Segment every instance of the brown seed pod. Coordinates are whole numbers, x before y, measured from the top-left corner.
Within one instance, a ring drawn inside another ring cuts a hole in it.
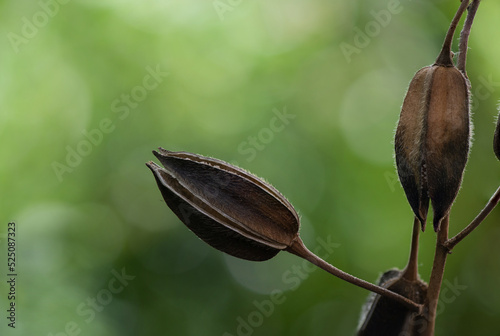
[[[497,124],[494,137],[494,141],[493,145],[495,154],[498,159],[500,160],[500,114],[497,121]]]
[[[395,139],[396,160],[399,176],[409,202],[415,214],[419,219],[424,230],[430,198],[434,212],[434,230],[438,230],[441,219],[447,215],[460,187],[463,173],[468,158],[470,137],[469,104],[469,88],[468,81],[462,73],[454,67],[448,67],[433,65],[419,70],[411,82],[403,104]]]
[[[410,84],[404,100],[395,137],[395,152],[398,174],[409,203],[420,222],[424,231],[430,199],[434,212],[433,226],[437,232],[442,219],[448,214],[460,187],[465,166],[468,158],[470,138],[469,93],[470,84],[464,73],[454,66],[451,57],[451,43],[456,26],[469,1],[464,1],[451,24],[441,51],[435,64],[423,68],[416,73]]]
[[[270,259],[280,251],[289,247],[298,237],[299,217],[291,204],[272,186],[244,170],[219,160],[185,152],[171,152],[160,148],[158,152],[153,152],[163,165],[164,169],[151,161],[146,164],[152,171],[165,201],[170,208],[188,228],[204,241],[218,250],[243,259],[258,261]]]
[[[412,331],[415,327],[415,322],[416,314],[400,303],[383,296],[372,293],[369,297],[363,308],[357,334],[359,336],[372,336],[381,335],[388,336],[413,335]],[[390,269],[382,274],[378,282],[379,285],[410,299],[417,303],[423,303],[427,292],[427,285],[421,279],[409,280],[404,277],[403,272],[396,269]]]

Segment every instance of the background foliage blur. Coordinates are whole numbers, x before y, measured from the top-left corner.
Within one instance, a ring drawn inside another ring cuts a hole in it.
[[[206,246],[190,233],[165,205],[145,162],[154,158],[150,151],[158,147],[194,152],[235,163],[268,180],[289,198],[302,216],[302,237],[311,250],[319,246],[318,236],[339,244],[326,259],[337,267],[373,282],[383,270],[406,265],[413,216],[395,175],[392,139],[405,89],[416,70],[434,61],[459,0],[271,1],[64,0],[4,1],[0,1],[0,27],[3,38],[0,50],[0,150],[3,159],[0,168],[1,275],[6,273],[5,234],[8,221],[18,223],[18,327],[8,335],[69,335],[71,330],[87,335],[237,335],[242,320],[255,325],[251,331],[240,328],[240,335],[352,335],[368,292],[341,281],[320,270],[304,270],[300,259],[284,253],[262,264],[236,260]],[[494,157],[491,146],[500,88],[499,45],[494,37],[500,15],[499,1],[482,2],[471,35],[468,69],[474,101],[475,139],[463,186],[452,213],[451,233],[456,233],[474,218],[500,183],[500,164]],[[438,318],[437,335],[498,335],[500,261],[500,209],[496,209],[483,225],[455,249],[448,262],[445,278],[467,289],[448,290]],[[420,251],[421,276],[428,281],[434,249],[435,233],[429,228],[422,236]],[[268,300],[273,290],[283,291],[285,300],[259,321],[256,304]],[[2,336],[6,328],[7,285],[3,277],[0,286]],[[111,280],[123,271],[133,279],[113,294],[120,283]]]

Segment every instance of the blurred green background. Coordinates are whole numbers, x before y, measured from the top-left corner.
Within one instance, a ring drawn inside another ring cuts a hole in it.
[[[413,217],[395,173],[392,140],[405,90],[415,71],[434,61],[459,1],[360,0],[356,1],[242,0],[200,1],[60,0],[0,2],[0,27],[3,38],[0,50],[0,132],[1,136],[0,275],[1,334],[39,335],[353,335],[367,292],[308,266],[294,256],[282,253],[268,262],[254,263],[229,257],[201,243],[167,208],[145,163],[154,158],[150,151],[159,147],[193,152],[235,163],[274,184],[294,205],[302,217],[301,235],[311,250],[319,247],[319,237],[337,244],[332,253],[322,253],[331,264],[372,282],[385,270],[406,265]],[[472,84],[475,138],[462,189],[452,212],[451,233],[456,233],[472,220],[500,183],[500,166],[491,149],[500,88],[499,44],[496,35],[500,4],[495,0],[482,2],[471,35],[468,72]],[[458,246],[448,260],[445,278],[449,286],[439,309],[437,335],[500,335],[498,324],[500,313],[500,209],[496,209],[479,229]],[[17,329],[7,328],[6,233],[9,221],[17,223]],[[430,228],[421,236],[420,269],[423,279],[428,280],[432,263],[435,235]],[[256,308],[280,290],[283,296],[265,315]]]

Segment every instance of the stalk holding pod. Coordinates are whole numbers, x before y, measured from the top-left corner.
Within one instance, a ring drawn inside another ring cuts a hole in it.
[[[283,250],[305,259],[335,276],[341,279],[389,298],[412,311],[420,311],[421,305],[399,294],[355,277],[331,265],[311,252],[304,244],[299,236],[299,216],[291,204],[271,185],[242,169],[220,160],[185,152],[172,152],[160,148],[158,152],[153,152],[163,165],[164,169],[152,161],[145,164],[152,170],[158,186],[167,205],[191,231],[208,244],[221,251],[233,256],[252,261],[262,261],[270,259]]]
[[[435,232],[439,230],[442,219],[449,214],[450,209],[458,193],[469,152],[469,146],[471,134],[469,109],[470,85],[464,73],[455,67],[452,61],[451,44],[456,26],[469,1],[463,1],[461,8],[448,32],[442,49],[435,63],[419,70],[411,81],[403,103],[395,137],[396,162],[399,178],[411,207],[421,224],[424,231],[430,199],[434,212],[433,224]]]

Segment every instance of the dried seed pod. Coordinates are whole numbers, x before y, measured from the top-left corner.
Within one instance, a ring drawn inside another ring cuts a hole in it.
[[[246,171],[222,161],[185,152],[171,152],[160,148],[158,152],[153,152],[163,165],[164,169],[151,161],[146,164],[152,171],[165,201],[170,208],[188,228],[204,241],[218,250],[243,259],[258,261],[270,259],[280,251],[289,247],[298,237],[299,217],[291,204],[272,186]]]
[[[413,330],[416,326],[415,323],[416,313],[411,311],[400,303],[385,297],[371,293],[363,308],[357,335],[362,336],[381,335],[388,336],[413,335]],[[427,290],[427,286],[422,280],[418,279],[411,281],[404,278],[403,272],[396,269],[392,269],[383,273],[378,282],[379,285],[410,299],[415,302],[422,304],[426,296]]]
[[[416,73],[410,84],[404,100],[395,137],[395,152],[398,174],[409,203],[420,222],[424,231],[430,199],[434,212],[433,225],[437,232],[442,219],[448,214],[460,187],[469,151],[470,135],[469,98],[469,82],[464,73],[455,67],[452,60],[451,45],[456,27],[469,2],[463,1],[451,24],[435,64],[423,68]]]
[[[497,121],[496,132],[495,130],[494,141],[494,151],[496,156],[500,161],[500,114]]]
[[[468,81],[460,71],[452,66],[433,65],[419,70],[411,82],[403,104],[395,139],[396,160],[399,177],[411,206],[415,214],[419,219],[424,230],[430,198],[434,212],[434,230],[438,230],[441,219],[448,214],[460,187],[463,173],[468,158],[470,137],[469,104],[469,86]]]

